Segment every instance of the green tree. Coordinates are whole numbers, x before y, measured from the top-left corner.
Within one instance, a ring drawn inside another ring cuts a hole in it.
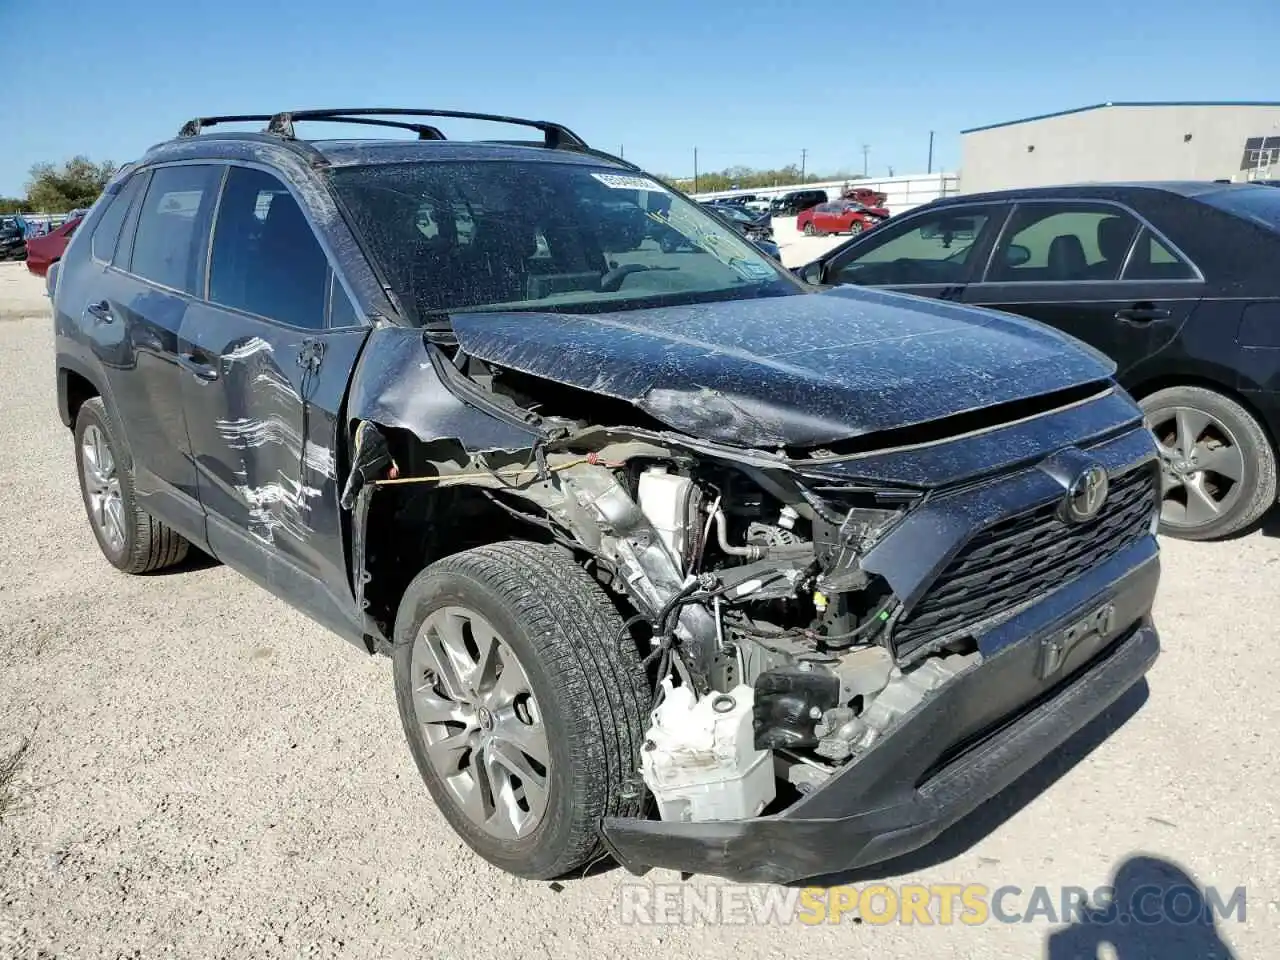
[[[116,165],[111,162],[96,163],[81,154],[66,162],[60,167],[48,162],[35,164],[31,169],[27,190],[26,206],[31,212],[60,213],[90,206],[98,197],[116,169]]]
[[[0,215],[12,214],[22,212],[25,208],[25,201],[21,198],[0,197]]]
[[[806,172],[802,177],[798,164],[790,164],[780,168],[759,170],[743,166],[733,166],[720,171],[699,172],[695,189],[694,177],[661,177],[666,181],[689,193],[713,192],[730,190],[735,186],[744,191],[763,188],[790,187],[806,183],[863,179],[862,175],[841,170],[831,173]]]

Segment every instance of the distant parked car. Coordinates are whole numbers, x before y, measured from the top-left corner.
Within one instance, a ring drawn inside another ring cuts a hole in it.
[[[804,210],[828,201],[828,196],[825,190],[815,189],[807,189],[790,192],[774,200],[771,205],[771,213],[775,216],[795,216]]]
[[[797,219],[797,229],[809,236],[843,233],[849,233],[856,236],[877,225],[888,217],[888,212],[882,209],[873,210],[851,201],[843,200],[823,203],[801,212]]]
[[[943,199],[902,215],[865,237],[857,237],[796,271],[807,281],[824,285],[858,284],[1003,310],[1047,323],[1090,343],[1117,362],[1119,382],[1139,401],[1160,445],[1164,473],[1161,533],[1193,540],[1219,538],[1251,526],[1277,501],[1277,440],[1280,436],[1280,221],[1280,191],[1256,185],[1200,182],[1047,187]]]
[[[60,260],[76,229],[82,220],[81,216],[67,222],[51,232],[39,237],[35,237],[27,242],[27,269],[37,276],[45,276],[51,264]]]
[[[887,204],[887,194],[865,187],[847,188],[842,195],[843,199],[851,200],[869,208],[882,208]]]
[[[733,205],[708,203],[705,207],[723,218],[740,233],[764,252],[776,260],[780,260],[780,250],[775,243],[770,214],[755,214],[744,208]]]
[[[26,245],[23,232],[16,219],[12,218],[0,218],[0,261],[20,259],[26,256]]]

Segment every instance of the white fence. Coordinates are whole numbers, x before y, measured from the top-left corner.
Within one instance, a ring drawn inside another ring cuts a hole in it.
[[[898,214],[944,196],[951,196],[959,193],[959,174],[940,172],[933,174],[901,176],[892,178],[828,181],[815,183],[784,185],[773,187],[695,193],[690,195],[696,199],[707,200],[748,193],[767,198],[778,197],[797,189],[825,189],[831,199],[837,198],[845,189],[867,188],[886,194],[886,205],[892,214]]]

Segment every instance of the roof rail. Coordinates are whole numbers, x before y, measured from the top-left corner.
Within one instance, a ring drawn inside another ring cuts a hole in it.
[[[233,119],[269,119],[266,131],[290,139],[295,139],[294,123],[301,120],[339,122],[368,123],[364,118],[394,116],[415,116],[478,120],[524,126],[540,130],[544,135],[544,146],[554,149],[582,149],[588,147],[584,140],[562,124],[507,116],[462,111],[434,110],[415,108],[337,108],[279,112],[269,118],[258,117],[236,118],[207,118],[215,121]],[[388,121],[383,121],[380,125],[394,125]],[[429,139],[445,139],[442,135]],[[199,132],[199,126],[193,132]]]
[[[445,136],[438,128],[430,125],[369,118],[346,117],[334,119],[338,122],[404,129],[416,132],[420,140],[445,140]],[[240,115],[196,118],[184,124],[179,133],[178,137],[192,137],[198,135],[205,129],[223,123],[257,121],[271,122],[276,115]]]
[[[256,115],[235,115],[204,117],[199,117],[186,122],[180,129],[177,137],[193,137],[199,135],[203,129],[224,123],[258,121],[270,121],[271,115],[260,114]]]

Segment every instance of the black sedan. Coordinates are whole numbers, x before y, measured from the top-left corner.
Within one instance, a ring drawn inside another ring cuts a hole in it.
[[[1213,539],[1252,526],[1277,500],[1277,439],[1280,435],[1280,190],[1257,185],[1194,182],[1065,186],[969,195],[932,202],[838,248],[795,272],[810,283],[871,285],[1017,313],[1067,331],[1109,355],[1117,364],[1120,382],[1140,401],[1161,448],[1164,472],[1161,533],[1188,539]]]

